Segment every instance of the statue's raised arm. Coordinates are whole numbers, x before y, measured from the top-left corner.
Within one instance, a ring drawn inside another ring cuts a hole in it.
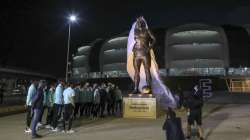
[[[150,30],[148,28],[148,33],[151,39],[149,46],[152,47],[155,45],[156,41],[156,39]]]

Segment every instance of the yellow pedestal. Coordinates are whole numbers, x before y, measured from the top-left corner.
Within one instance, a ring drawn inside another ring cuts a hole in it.
[[[157,117],[157,107],[156,98],[152,97],[143,98],[137,97],[126,97],[128,98],[123,98],[123,117],[126,118],[143,118],[156,119]]]

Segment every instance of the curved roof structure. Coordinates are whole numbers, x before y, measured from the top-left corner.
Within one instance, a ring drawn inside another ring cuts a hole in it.
[[[186,25],[178,26],[170,29],[167,31],[165,43],[165,67],[168,68],[208,68],[215,67],[224,68],[229,66],[228,47],[227,39],[223,29],[221,27],[217,27],[208,25],[200,24],[188,24]]]
[[[100,53],[99,59],[100,63],[100,69],[102,72],[105,71],[122,71],[126,70],[126,66],[127,56],[126,52],[127,50],[127,41],[128,37],[126,36],[119,36],[121,37],[116,37],[106,41],[101,48]]]

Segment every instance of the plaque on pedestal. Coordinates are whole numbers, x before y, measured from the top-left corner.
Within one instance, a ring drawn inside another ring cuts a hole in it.
[[[138,94],[136,95],[130,95],[130,97],[127,97],[123,98],[123,117],[126,118],[141,118],[156,119],[157,117],[160,113],[156,100],[156,98],[149,95]]]

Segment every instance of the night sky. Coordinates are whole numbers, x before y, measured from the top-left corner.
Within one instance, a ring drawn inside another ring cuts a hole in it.
[[[13,66],[28,69],[61,77],[64,75],[66,62],[67,40],[68,31],[67,16],[71,13],[77,14],[80,20],[72,26],[71,47],[71,52],[81,45],[85,45],[93,41],[97,38],[102,38],[106,39],[129,30],[130,26],[137,16],[143,15],[151,28],[166,27],[195,22],[219,25],[229,24],[242,25],[250,23],[250,2],[238,0],[219,0],[215,1],[211,0],[163,0],[159,1],[155,0],[79,0],[6,0],[1,2],[0,23],[1,34],[0,45],[0,66]]]

